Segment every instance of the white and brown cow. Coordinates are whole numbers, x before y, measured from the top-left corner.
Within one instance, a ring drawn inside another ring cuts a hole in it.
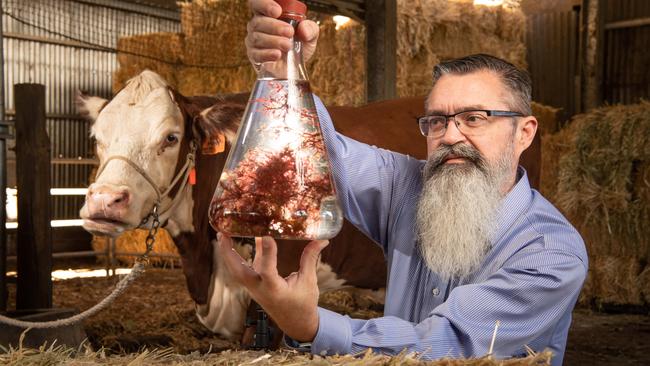
[[[152,210],[162,192],[161,221],[171,234],[182,258],[183,268],[190,294],[195,303],[198,318],[209,329],[231,339],[240,337],[244,329],[244,319],[250,299],[244,289],[231,281],[214,248],[216,234],[208,222],[208,207],[225,162],[230,142],[234,139],[248,96],[240,95],[225,97],[185,97],[171,89],[161,77],[149,70],[133,78],[111,101],[97,97],[79,96],[78,105],[81,113],[94,121],[91,132],[97,142],[97,155],[100,161],[100,170],[95,182],[89,188],[85,203],[80,212],[86,230],[96,234],[116,236],[126,230],[138,227]],[[383,256],[379,248],[346,221],[341,232],[324,251],[319,269],[319,286],[322,292],[348,285],[375,290],[385,286],[386,270]],[[186,162],[194,139],[200,147],[205,139],[217,135],[226,136],[226,151],[216,155],[204,155],[199,147],[195,154],[196,185],[184,185]],[[279,271],[286,275],[297,270],[301,251],[306,242],[280,240],[278,257]],[[242,245],[237,249],[245,256],[250,257],[250,246]],[[175,177],[182,177],[174,184]]]

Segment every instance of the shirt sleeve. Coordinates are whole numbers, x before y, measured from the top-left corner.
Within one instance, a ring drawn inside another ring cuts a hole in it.
[[[508,357],[521,354],[524,344],[536,349],[532,342],[551,327],[555,326],[574,306],[586,274],[585,264],[576,256],[566,252],[541,250],[531,253],[521,253],[517,255],[484,282],[460,286],[452,290],[447,301],[433,310],[427,318],[418,323],[414,323],[390,316],[366,320],[353,319],[324,309],[319,309],[319,329],[310,349],[315,354],[332,354],[357,353],[371,347],[376,353],[397,354],[404,350],[419,353],[425,359],[435,359],[443,357],[480,357],[488,353],[496,320],[501,321],[493,350],[496,357]]]
[[[394,206],[401,202],[400,193],[405,191],[404,186],[412,183],[405,180],[405,178],[420,177],[421,164],[417,159],[373,146],[354,140],[336,132],[330,116],[320,99],[315,97],[316,106],[327,151],[337,196],[345,217],[361,231],[376,242],[382,245],[385,251],[387,246],[390,212],[396,212]]]

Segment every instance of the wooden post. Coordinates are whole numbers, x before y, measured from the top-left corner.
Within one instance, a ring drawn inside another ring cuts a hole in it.
[[[396,90],[397,56],[397,0],[366,0],[365,9],[367,54],[366,58],[367,82],[367,88],[366,93],[368,101],[374,101],[394,98],[398,95]]]
[[[5,111],[4,98],[5,94],[4,87],[4,44],[2,32],[3,27],[2,16],[0,15],[0,203],[3,205],[0,208],[0,312],[7,311],[7,298],[6,275],[7,268],[6,264],[7,250],[6,215],[6,176],[6,136],[8,128],[5,124]],[[1,0],[0,3],[0,13],[1,15],[3,9]]]
[[[16,84],[14,88],[15,103],[16,157],[16,171],[18,191],[17,267],[18,277],[17,281],[16,310],[39,309],[52,308],[52,284],[51,280],[52,260],[52,244],[50,218],[50,144],[46,130],[45,115],[45,86],[38,84]]]
[[[583,55],[584,65],[582,69],[582,112],[588,111],[601,105],[603,100],[603,60],[604,52],[603,48],[604,38],[604,18],[605,0],[584,0],[583,5],[583,37],[584,51]]]

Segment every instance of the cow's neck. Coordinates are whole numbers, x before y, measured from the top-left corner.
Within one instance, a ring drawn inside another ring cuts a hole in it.
[[[198,151],[196,158],[196,185],[187,186],[183,201],[172,212],[168,220],[168,227],[181,256],[184,272],[191,297],[198,305],[207,303],[209,296],[210,279],[213,274],[213,248],[212,241],[216,238],[216,234],[209,224],[208,210],[212,196],[220,177],[227,155],[227,151],[217,155],[203,155]]]
[[[183,191],[178,193],[180,197],[174,198],[179,200],[175,207],[168,212],[167,224],[165,228],[173,238],[184,232],[188,232],[189,233],[194,232],[193,217],[193,210],[194,206],[193,197],[193,190],[191,185],[187,185]]]

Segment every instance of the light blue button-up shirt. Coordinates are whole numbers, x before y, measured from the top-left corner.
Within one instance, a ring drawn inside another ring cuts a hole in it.
[[[388,278],[384,317],[367,320],[354,319],[320,308],[319,330],[310,348],[314,354],[337,354],[356,353],[370,348],[379,353],[397,354],[404,350],[419,352],[425,360],[445,357],[482,357],[488,352],[496,321],[501,321],[492,354],[501,358],[526,355],[525,345],[538,352],[549,348],[554,354],[553,365],[562,364],[572,312],[587,272],[588,260],[583,241],[579,234],[557,209],[536,191],[531,189],[525,171],[520,168],[517,183],[503,200],[499,211],[498,228],[492,247],[478,270],[466,278],[446,280],[440,278],[426,267],[417,248],[414,227],[417,203],[422,186],[423,161],[355,141],[337,133],[325,108],[317,98],[317,108],[340,203],[346,218],[381,246],[387,260]]]

